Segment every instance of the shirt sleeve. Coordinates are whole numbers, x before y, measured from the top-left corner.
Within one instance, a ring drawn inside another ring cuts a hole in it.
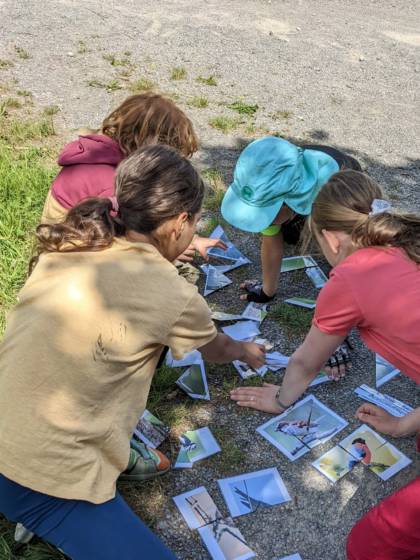
[[[168,334],[166,345],[170,347],[172,354],[175,359],[181,359],[187,353],[203,346],[212,341],[217,335],[217,330],[211,318],[211,312],[206,302],[203,297],[196,293],[190,300]]]
[[[277,235],[281,230],[281,226],[279,225],[273,224],[275,225],[271,225],[260,232],[262,235],[271,237]]]
[[[359,325],[363,319],[360,309],[352,291],[348,283],[342,274],[332,271],[329,280],[321,290],[317,300],[313,323],[319,330],[327,334],[347,335],[352,328]]]

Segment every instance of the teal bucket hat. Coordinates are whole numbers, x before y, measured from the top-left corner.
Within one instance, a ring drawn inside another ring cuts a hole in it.
[[[245,148],[238,159],[234,172],[234,179],[227,191],[222,202],[221,211],[224,219],[236,228],[251,232],[259,232],[270,226],[284,203],[297,214],[309,215],[314,200],[320,189],[340,167],[330,155],[319,151],[301,148],[281,138],[269,136],[254,141]]]

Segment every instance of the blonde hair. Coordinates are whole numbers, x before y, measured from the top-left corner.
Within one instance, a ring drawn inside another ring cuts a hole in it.
[[[119,145],[122,152],[126,157],[142,146],[153,144],[165,144],[175,149],[186,158],[191,156],[198,150],[198,141],[191,121],[179,107],[171,100],[159,94],[153,93],[144,93],[131,96],[126,99],[104,119],[101,130],[103,134],[113,138]]]
[[[420,263],[420,215],[398,212],[393,210],[371,215],[371,207],[374,199],[383,199],[384,195],[381,188],[374,180],[364,173],[352,170],[344,170],[333,175],[320,191],[312,207],[310,222],[311,229],[319,234],[324,230],[341,231],[350,235],[354,244],[358,247],[397,247],[403,249],[413,262]]]

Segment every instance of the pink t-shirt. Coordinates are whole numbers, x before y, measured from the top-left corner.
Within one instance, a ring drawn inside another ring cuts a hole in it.
[[[403,250],[394,248],[372,248],[359,249],[343,261],[331,271],[330,278],[318,296],[314,319],[314,324],[324,333],[331,334],[346,335],[352,327],[357,327],[365,344],[418,383],[420,383],[420,266],[410,259]]]

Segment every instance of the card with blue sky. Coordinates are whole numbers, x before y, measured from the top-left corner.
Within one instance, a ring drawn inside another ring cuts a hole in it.
[[[222,450],[208,427],[204,427],[196,430],[188,431],[181,435],[180,438],[181,448],[177,459],[174,468],[191,468],[192,464],[198,461],[221,451]]]
[[[235,517],[258,511],[256,510],[271,507],[291,500],[290,496],[280,475],[276,468],[270,468],[258,471],[218,480],[219,486],[232,517]]]
[[[391,364],[384,358],[378,354],[376,354],[375,359],[376,384],[377,389],[379,387],[399,374],[400,370],[396,368]]]
[[[219,224],[209,236],[212,239],[216,239],[220,238],[224,242],[228,249],[224,250],[218,247],[213,247],[208,249],[207,253],[209,256],[216,257],[221,259],[235,262],[237,266],[250,263],[251,261],[241,253],[227,237],[222,227]]]

